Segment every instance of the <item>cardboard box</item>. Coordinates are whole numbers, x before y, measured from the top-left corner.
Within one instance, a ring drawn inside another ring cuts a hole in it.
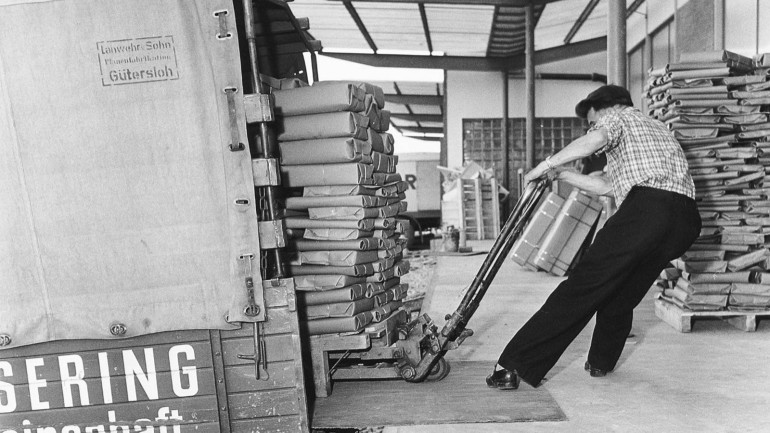
[[[537,267],[555,275],[561,276],[565,274],[590,232],[592,227],[601,214],[602,205],[598,197],[592,196],[578,190],[573,190],[568,197],[541,242],[539,250],[534,259],[534,263]]]
[[[539,250],[541,242],[566,200],[554,192],[548,193],[541,202],[524,229],[521,235],[514,244],[512,248],[511,258],[517,263],[532,270],[537,270],[534,259]]]

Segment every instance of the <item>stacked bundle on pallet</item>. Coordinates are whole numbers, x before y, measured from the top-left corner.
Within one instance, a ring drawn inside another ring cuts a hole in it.
[[[669,273],[664,295],[667,300],[693,310],[749,309],[770,307],[769,286],[760,285],[763,275],[769,284],[770,254],[764,237],[770,233],[770,188],[764,187],[770,158],[765,156],[770,148],[770,124],[767,107],[770,102],[770,83],[764,70],[758,75],[753,59],[725,51],[682,53],[679,62],[650,72],[647,95],[649,114],[667,124],[684,149],[696,189],[696,197],[703,224],[700,237],[677,263],[680,272]]]
[[[364,83],[334,82],[319,82],[311,86],[274,91],[276,114],[280,127],[277,135],[281,157],[282,185],[297,193],[285,198],[286,220],[291,258],[288,271],[294,278],[306,329],[310,335],[361,331],[374,322],[381,322],[400,309],[408,288],[399,278],[409,271],[409,262],[403,259],[404,240],[399,236],[405,230],[397,216],[407,210],[403,195],[407,185],[396,172],[397,156],[393,155],[393,136],[387,133],[390,113],[383,109],[384,97],[381,88]]]

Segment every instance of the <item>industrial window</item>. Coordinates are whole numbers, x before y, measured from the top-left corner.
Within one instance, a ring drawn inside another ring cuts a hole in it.
[[[518,182],[518,169],[525,169],[525,148],[526,136],[525,128],[526,118],[513,118],[508,120],[508,134],[510,146],[509,155],[509,168],[508,173],[504,173],[504,154],[502,134],[502,119],[463,119],[464,138],[463,143],[463,158],[464,162],[474,161],[486,169],[493,168],[496,178],[504,185],[508,185],[509,190],[515,194],[519,187]],[[576,138],[584,134],[588,126],[585,120],[577,118],[537,118],[535,132],[535,163],[541,161],[547,156],[560,150]]]
[[[725,49],[731,51],[751,57],[756,54],[762,54],[770,51],[770,30],[765,23],[770,19],[770,2],[755,0],[725,0],[725,26],[724,30],[725,44]]]
[[[657,29],[651,34],[652,42],[652,57],[651,62],[653,68],[660,68],[675,61],[674,54],[674,42],[675,38],[673,34],[673,18]]]
[[[635,106],[643,110],[644,106],[643,90],[646,80],[646,74],[643,55],[645,46],[643,42],[630,51],[627,58],[628,88]]]

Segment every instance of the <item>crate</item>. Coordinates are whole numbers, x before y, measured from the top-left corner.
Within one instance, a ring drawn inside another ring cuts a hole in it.
[[[598,198],[587,194],[575,188],[565,201],[542,240],[533,261],[535,266],[557,276],[562,276],[566,274],[572,263],[584,245],[601,213],[602,205]]]
[[[564,203],[564,199],[555,193],[551,192],[545,196],[534,213],[519,237],[512,247],[511,254],[511,258],[520,265],[532,270],[537,270],[534,259],[540,247],[542,241]]]

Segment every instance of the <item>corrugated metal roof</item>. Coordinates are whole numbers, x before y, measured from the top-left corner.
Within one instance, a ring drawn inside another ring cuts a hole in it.
[[[397,51],[428,51],[427,44],[417,3],[414,3],[354,2],[355,7],[365,27],[378,47],[378,52]]]
[[[566,36],[575,23],[575,21],[588,4],[590,0],[564,0],[554,4],[547,5],[540,18],[535,29],[535,50],[545,49],[563,45]]]
[[[608,5],[607,0],[601,0],[579,30],[575,35],[573,42],[577,42],[607,35],[607,27]]]
[[[431,4],[425,6],[432,43],[435,51],[454,56],[484,56],[486,52],[495,8],[494,6],[456,5],[449,5]]]
[[[427,54],[431,45],[434,53],[454,56],[505,57],[523,53],[525,29],[523,7],[514,7],[472,4],[409,3],[399,2],[349,1],[347,8],[344,1],[314,0],[295,0],[288,4],[296,16],[310,18],[310,35],[321,41],[325,50],[333,52],[375,52],[411,52]],[[549,4],[535,6],[535,44],[537,50],[564,45],[564,38],[590,0],[560,0]],[[601,0],[573,38],[573,42],[604,35],[606,31],[607,0]],[[357,25],[351,14],[351,10],[360,17],[362,27]],[[420,4],[425,10],[425,23],[421,19]],[[375,47],[368,43],[363,33],[368,33]]]
[[[368,51],[369,47],[365,39],[348,12],[342,2],[322,0],[302,0],[289,3],[289,6],[296,17],[307,17],[310,21],[310,28],[309,32],[316,40],[320,40],[324,48],[355,52]]]
[[[309,17],[309,33],[323,45],[323,51],[342,53],[399,54],[492,58],[506,58],[522,55],[525,49],[525,8],[505,6],[503,2],[491,0],[467,0],[470,4],[459,4],[460,0],[431,0],[425,3],[400,0],[373,1],[369,0],[293,0],[289,5],[296,17]],[[536,51],[564,46],[566,38],[571,43],[589,40],[606,35],[607,0],[557,0],[550,3],[534,6]],[[434,99],[425,104],[388,102],[388,109],[399,117],[392,121],[397,128],[421,128],[441,126],[434,118],[442,113],[441,99]],[[378,83],[389,95],[440,95],[442,88],[434,83],[386,82]],[[626,0],[628,5],[638,6],[639,0]],[[423,120],[409,120],[407,114]]]

